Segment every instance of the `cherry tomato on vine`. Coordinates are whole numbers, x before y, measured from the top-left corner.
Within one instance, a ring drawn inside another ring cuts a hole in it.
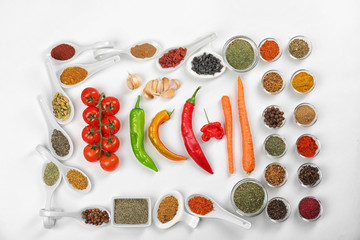
[[[111,156],[107,156],[105,155],[101,156],[100,165],[103,170],[108,171],[113,171],[118,167],[119,163],[119,158],[114,154],[109,155]]]
[[[102,101],[101,107],[104,112],[103,113],[108,116],[114,115],[118,112],[120,108],[120,104],[118,99],[114,97],[108,96],[110,97],[105,97]]]
[[[81,94],[81,99],[84,104],[88,106],[96,106],[98,104],[100,96],[100,93],[94,88],[88,87],[83,90]]]
[[[111,134],[115,134],[119,131],[120,127],[120,122],[118,118],[114,116],[105,116],[101,121],[101,122],[103,126],[101,128],[103,134],[107,134],[107,135]]]
[[[90,162],[95,162],[99,160],[100,158],[100,147],[94,147],[90,145],[88,145],[84,148],[83,152],[85,159]]]
[[[83,140],[89,144],[95,144],[99,142],[100,142],[100,135],[99,128],[100,127],[96,126],[89,125],[85,127],[84,128],[82,132],[82,136]]]
[[[116,152],[119,148],[120,144],[119,138],[114,135],[110,135],[111,140],[110,141],[109,136],[105,136],[102,140],[102,149],[110,153]]]
[[[99,109],[96,107],[87,107],[83,112],[83,118],[86,123],[90,125],[99,125]]]

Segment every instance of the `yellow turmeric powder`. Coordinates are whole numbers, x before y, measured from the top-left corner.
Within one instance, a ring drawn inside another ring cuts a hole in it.
[[[69,67],[65,69],[64,70],[60,77],[61,82],[64,84],[69,85],[73,85],[78,83],[84,80],[88,74],[88,72],[86,69],[79,67]]]
[[[304,72],[299,72],[301,73],[296,74],[293,79],[292,81],[292,85],[295,90],[302,93],[305,93],[312,89],[312,88],[314,85],[314,79],[312,75],[308,73]]]

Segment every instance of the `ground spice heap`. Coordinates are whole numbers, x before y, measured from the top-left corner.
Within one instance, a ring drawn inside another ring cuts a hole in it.
[[[162,223],[166,223],[172,220],[175,216],[178,210],[179,205],[178,202],[177,198],[176,198],[173,196],[167,196],[160,202],[158,210],[157,215],[158,220]]]
[[[210,200],[206,198],[200,196],[196,196],[191,198],[190,198],[188,202],[188,205],[191,211],[197,214],[201,215],[205,215],[214,210],[213,202]]]
[[[285,218],[288,212],[287,206],[286,205],[282,200],[278,199],[272,199],[268,204],[267,209],[267,213],[270,218],[274,220],[281,220]]]
[[[252,46],[248,41],[241,39],[237,39],[232,41],[229,45],[226,50],[226,58],[228,63],[234,68],[239,70],[243,70],[246,69],[251,66],[255,59],[255,54],[254,50]]]
[[[312,123],[316,117],[316,113],[314,109],[311,106],[307,105],[300,105],[300,106],[296,108],[294,115],[297,122],[303,125],[308,125]]]
[[[239,209],[245,213],[254,213],[261,209],[262,205],[263,207],[265,197],[265,193],[262,187],[256,183],[250,182],[245,182],[238,186],[234,193],[234,197],[233,199],[236,206]]]
[[[160,64],[162,68],[167,68],[174,67],[180,64],[184,59],[186,55],[187,49],[185,48],[179,47],[181,48],[173,49],[163,55],[159,60],[159,64]]]
[[[297,140],[297,149],[299,154],[305,157],[314,157],[318,149],[318,146],[315,140],[310,136],[303,136]]]
[[[74,85],[84,80],[88,74],[88,71],[85,69],[81,67],[76,67],[76,66],[74,67],[69,67],[65,69],[64,70],[60,76],[60,79],[63,84],[70,85]]]
[[[302,217],[306,219],[311,220],[317,218],[319,215],[321,210],[321,206],[319,202],[315,198],[309,197],[302,199],[301,202],[299,204],[299,212]]]
[[[91,224],[97,226],[101,225],[104,223],[109,223],[109,215],[107,211],[103,211],[97,208],[93,208],[91,209],[87,209],[83,211],[82,212],[82,219],[84,219],[86,224]]]
[[[51,54],[52,57],[57,60],[61,60],[62,61],[67,60],[71,58],[75,55],[75,49],[73,46],[66,44],[60,44],[52,49]]]
[[[283,85],[283,80],[280,74],[279,74],[275,72],[268,72],[263,78],[263,86],[266,91],[270,93],[276,93],[280,91],[282,89]]]
[[[284,140],[280,137],[276,136],[270,136],[266,139],[265,144],[265,149],[268,154],[275,157],[281,156],[285,151],[286,149],[286,144]]]
[[[67,173],[66,176],[68,180],[69,183],[75,188],[79,190],[83,190],[87,188],[88,184],[88,180],[86,176],[85,176],[80,172],[74,169],[70,169]]]
[[[135,46],[130,49],[131,54],[135,57],[138,58],[144,59],[145,58],[151,58],[156,53],[157,49],[157,48],[152,45],[148,43],[143,43],[145,44],[137,45]]]
[[[57,92],[54,96],[52,103],[53,109],[53,113],[54,113],[56,118],[61,119],[64,121],[66,121],[69,117],[71,112],[71,108],[69,103],[69,99],[61,93]]]
[[[192,70],[198,74],[203,75],[213,75],[216,73],[221,72],[223,66],[221,63],[220,59],[209,53],[204,53],[201,55],[193,58],[192,63],[191,61],[192,66]]]
[[[114,214],[114,220],[116,224],[146,224],[148,221],[149,214],[148,201],[147,199],[115,199]]]
[[[314,186],[319,180],[320,179],[319,168],[309,165],[304,165],[300,170],[298,175],[299,179],[304,185],[309,186]]]
[[[268,183],[273,186],[278,186],[282,184],[285,181],[286,177],[286,171],[281,165],[277,164],[273,164],[269,166],[268,166],[265,171],[265,178]]]
[[[60,175],[59,170],[57,166],[57,165],[52,162],[48,162],[50,163],[47,163],[44,172],[43,179],[46,185],[51,186],[53,186],[58,180]]]
[[[279,45],[278,45],[276,41],[271,40],[267,40],[261,45],[260,50],[260,54],[262,58],[266,61],[271,61],[273,60],[279,55],[280,51]]]
[[[277,128],[281,127],[285,119],[284,116],[284,112],[282,111],[277,107],[271,106],[272,107],[268,107],[264,112],[264,121],[267,126],[271,128]]]
[[[64,134],[60,131],[56,129],[54,129],[52,134],[51,139],[52,146],[55,151],[57,155],[62,157],[68,155],[68,154],[70,150],[70,145],[68,140]]]
[[[288,48],[289,51],[292,56],[299,59],[304,57],[309,53],[310,49],[308,44],[305,40],[301,39],[295,39],[291,41]]]
[[[305,93],[309,91],[313,88],[315,81],[314,83],[314,79],[312,75],[306,72],[301,72],[297,74],[296,74],[293,79],[292,81],[292,85],[295,90],[302,93]]]

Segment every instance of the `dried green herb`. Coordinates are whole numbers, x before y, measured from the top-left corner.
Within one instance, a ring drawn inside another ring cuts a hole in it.
[[[227,48],[226,53],[226,58],[228,62],[232,67],[236,69],[241,70],[248,68],[253,62],[255,57],[255,53],[253,48],[249,42],[245,40],[240,39],[236,39],[231,42]]]
[[[279,137],[275,136],[271,136],[266,140],[265,145],[265,150],[272,156],[279,156],[283,154],[286,148],[286,145],[283,139]]]
[[[308,44],[305,40],[301,39],[293,39],[295,40],[291,41],[288,48],[291,55],[296,58],[302,58],[306,56],[309,53],[310,49]]]
[[[264,202],[265,197],[265,193],[261,186],[256,183],[252,182],[245,182],[238,186],[234,193],[234,202],[237,208],[244,212],[245,213],[253,213],[258,211],[262,206]]]
[[[65,156],[69,153],[70,149],[70,145],[68,140],[60,130],[54,129],[52,135],[51,140],[52,146],[54,149],[57,155],[61,156],[61,157]]]
[[[149,210],[148,207],[148,200],[146,199],[115,199],[114,216],[114,220],[116,224],[146,224],[148,221]]]
[[[43,179],[46,185],[51,186],[53,186],[58,180],[60,175],[59,170],[57,166],[57,165],[52,162],[48,162],[50,163],[47,163],[44,172]]]

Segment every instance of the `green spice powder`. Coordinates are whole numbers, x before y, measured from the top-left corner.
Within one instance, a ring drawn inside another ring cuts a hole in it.
[[[265,150],[272,156],[279,156],[283,154],[286,148],[286,145],[282,138],[275,136],[271,136],[266,140],[265,145]]]
[[[51,162],[47,164],[45,168],[44,173],[43,179],[46,185],[51,186],[55,184],[58,181],[59,177],[60,176],[58,167],[52,162]]]
[[[261,186],[255,183],[251,182],[246,182],[238,186],[234,193],[234,200],[236,207],[245,213],[253,213],[258,211],[262,206],[264,202],[265,197],[265,193]]]
[[[236,39],[230,43],[226,51],[226,58],[229,64],[236,69],[241,70],[248,68],[253,62],[255,57],[254,49],[248,41],[240,39]]]
[[[148,213],[149,215],[148,203],[147,199],[115,199],[114,216],[114,220],[116,224],[146,224],[148,221]]]

